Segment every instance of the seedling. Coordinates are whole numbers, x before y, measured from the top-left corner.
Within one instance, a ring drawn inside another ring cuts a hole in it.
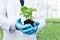
[[[25,6],[22,6],[21,9],[21,14],[19,15],[23,15],[27,20],[24,21],[24,24],[29,24],[29,23],[33,26],[34,26],[33,23],[34,23],[32,13],[33,12],[37,10],[33,8],[29,8]]]

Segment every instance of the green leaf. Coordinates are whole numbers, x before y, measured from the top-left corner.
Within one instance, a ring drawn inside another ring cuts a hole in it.
[[[36,9],[31,8],[27,9],[31,12],[36,11]]]
[[[26,6],[22,6],[21,8],[21,12],[24,13],[28,8]]]

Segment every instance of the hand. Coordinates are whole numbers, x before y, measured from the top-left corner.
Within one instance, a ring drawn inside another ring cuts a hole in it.
[[[34,22],[34,25],[33,30],[36,32],[38,28],[38,25],[41,23],[37,22]]]
[[[21,18],[17,19],[15,26],[17,30],[21,29],[19,28],[23,26],[22,21],[21,23]]]
[[[23,32],[25,34],[29,34],[30,35],[36,33],[36,32],[38,28],[39,23],[38,22],[34,22],[34,27],[30,24],[23,25],[21,22],[21,19],[19,19],[16,24],[17,29],[19,29],[19,31]]]

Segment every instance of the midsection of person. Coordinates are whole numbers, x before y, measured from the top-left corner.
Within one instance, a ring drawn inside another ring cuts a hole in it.
[[[36,34],[30,35],[23,34],[22,32],[16,30],[14,33],[10,33],[9,31],[4,30],[3,33],[4,37],[3,35],[3,40],[32,40],[30,39],[35,40],[36,40]]]
[[[36,34],[29,35],[25,34],[24,34],[20,31],[16,30],[14,33],[10,33],[9,30],[3,30],[3,40],[36,40]],[[7,11],[8,19],[12,22],[17,20],[14,20],[18,18],[18,14],[20,13],[20,9],[21,5],[19,4],[19,0],[18,1],[14,0],[15,1],[10,0],[9,2],[8,0],[7,7]],[[23,0],[25,1],[25,4],[24,5],[28,7],[32,7],[36,8],[36,5],[34,6],[34,5],[31,5],[34,3],[35,5],[36,3],[35,4],[34,1],[25,0],[27,1]],[[22,20],[24,20],[23,18]]]

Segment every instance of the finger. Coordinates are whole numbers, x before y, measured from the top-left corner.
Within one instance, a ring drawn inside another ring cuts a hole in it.
[[[37,30],[38,28],[38,26],[34,26],[33,30]]]
[[[27,24],[25,25],[22,27],[20,27],[24,30],[25,30],[32,27],[32,25],[31,24]]]
[[[37,32],[31,31],[30,32],[26,33],[30,35],[35,33]]]
[[[17,28],[18,27],[23,26],[22,24],[16,23]]]
[[[39,22],[35,22],[34,25],[34,26],[38,26],[40,23]]]
[[[22,31],[25,33],[29,33],[27,32],[33,31],[33,28],[30,28]]]
[[[17,23],[18,23],[22,24],[21,19],[20,17],[17,21]]]

